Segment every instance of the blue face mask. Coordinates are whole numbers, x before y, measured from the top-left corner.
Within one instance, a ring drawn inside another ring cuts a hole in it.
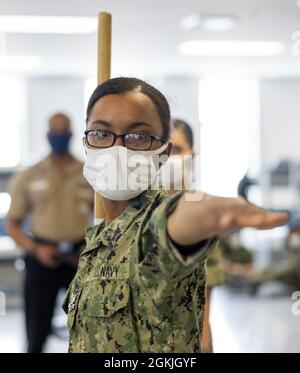
[[[50,145],[53,153],[60,156],[68,153],[70,138],[71,140],[71,133],[64,133],[58,134],[49,132],[47,136]]]

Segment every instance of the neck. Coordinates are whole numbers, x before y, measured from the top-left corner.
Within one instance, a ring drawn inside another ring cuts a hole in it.
[[[120,216],[123,211],[127,208],[130,203],[130,200],[124,201],[115,201],[107,199],[103,197],[103,205],[106,219],[109,223],[111,222]]]
[[[55,165],[59,168],[63,168],[68,165],[72,158],[71,154],[69,153],[67,153],[63,155],[57,155],[53,153],[51,153],[51,158]]]

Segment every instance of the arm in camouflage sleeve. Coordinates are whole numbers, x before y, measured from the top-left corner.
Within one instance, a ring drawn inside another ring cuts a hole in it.
[[[188,250],[189,254],[185,255],[181,246],[175,244],[168,235],[167,226],[168,217],[170,213],[176,206],[182,194],[178,193],[170,198],[166,198],[154,211],[142,232],[141,253],[142,259],[139,264],[140,272],[147,281],[154,281],[158,278],[170,281],[178,281],[192,273],[206,258],[210,251],[214,246],[215,240],[209,240],[198,243],[198,250]],[[152,284],[148,283],[149,288]]]
[[[220,236],[237,229],[248,227],[263,229],[271,228],[288,222],[288,214],[284,213],[273,213],[249,203],[242,198],[230,198],[216,197],[197,191],[192,192],[186,192],[180,199],[176,207],[170,215],[168,219],[167,229],[172,240],[181,245],[191,245],[203,240],[216,236]]]
[[[177,194],[161,203],[155,210],[143,230],[142,237],[140,271],[150,281],[154,274],[159,274],[163,278],[171,281],[179,280],[191,274],[206,258],[215,245],[214,237],[245,226],[261,228],[268,228],[287,222],[288,216],[284,213],[271,213],[261,208],[250,204],[243,199],[215,197],[199,192],[188,192]],[[191,255],[183,255],[184,246],[197,245],[198,242],[200,249]],[[199,244],[204,240],[209,240],[205,246]]]

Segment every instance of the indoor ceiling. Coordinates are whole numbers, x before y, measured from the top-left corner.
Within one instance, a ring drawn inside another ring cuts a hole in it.
[[[49,1],[33,0],[0,0],[0,15],[76,16],[95,17],[99,11],[110,11],[113,16],[113,75],[137,75],[141,76],[172,75],[200,75],[210,73],[232,73],[251,74],[263,76],[300,76],[300,57],[291,53],[293,32],[300,30],[300,8],[296,6],[297,0],[143,0],[53,0]],[[24,74],[75,75],[91,77],[96,75],[96,57],[97,37],[95,33],[76,35],[48,34],[6,33],[6,55],[24,55],[41,57],[41,67],[26,71],[19,68],[18,72]],[[179,44],[188,40],[280,41],[284,43],[286,50],[284,54],[274,57],[196,57],[179,56],[177,49]],[[186,31],[180,28],[179,23],[182,18],[194,13],[201,15],[233,15],[238,21],[235,28],[221,32],[203,30],[199,27]]]

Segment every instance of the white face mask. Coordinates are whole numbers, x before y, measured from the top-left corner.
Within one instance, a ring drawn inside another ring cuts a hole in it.
[[[134,198],[146,190],[156,181],[156,177],[159,169],[157,161],[161,160],[159,156],[167,147],[168,143],[156,150],[150,151],[134,151],[122,146],[116,146],[100,149],[90,148],[85,145],[86,155],[86,159],[83,170],[83,175],[96,192],[108,199],[118,201],[124,201]]]
[[[180,190],[184,189],[192,188],[193,180],[193,166],[192,168],[193,160],[193,155],[171,155],[165,165],[161,168],[160,173],[160,178],[162,187],[167,190],[171,189]]]

